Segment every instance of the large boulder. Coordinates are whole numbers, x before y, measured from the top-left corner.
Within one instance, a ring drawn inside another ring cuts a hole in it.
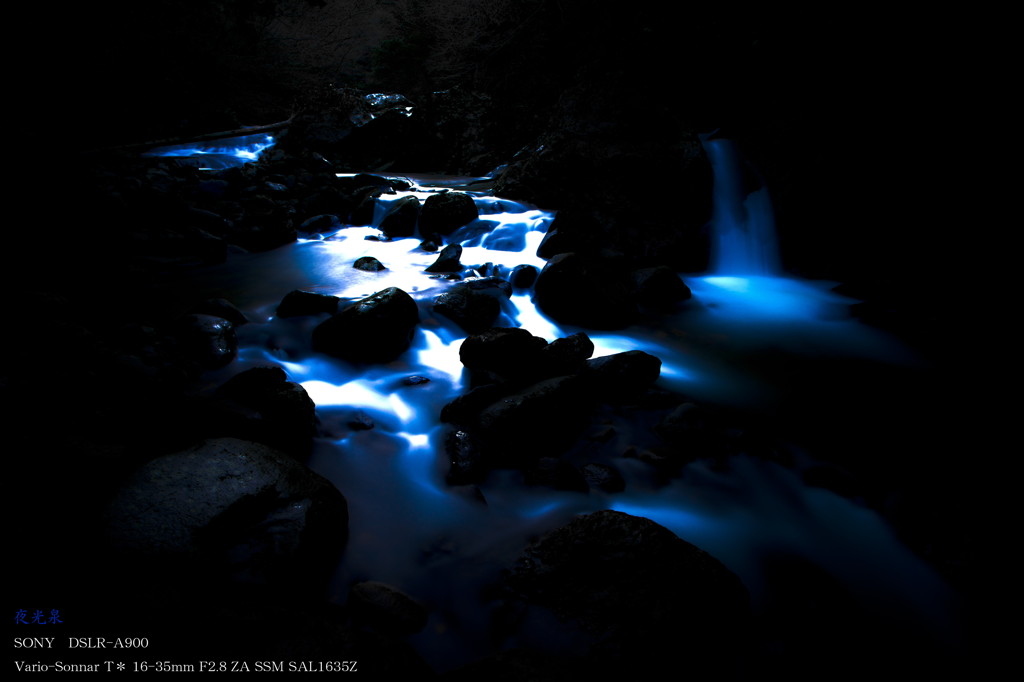
[[[294,583],[298,589],[313,576],[326,578],[347,539],[347,501],[331,483],[287,455],[265,445],[232,438],[210,439],[184,450],[148,461],[123,485],[107,511],[109,539],[114,548],[168,569],[193,570],[243,583],[272,584]]]
[[[419,227],[421,234],[425,236],[442,235],[449,235],[457,229],[478,218],[478,211],[472,197],[462,192],[445,192],[432,195],[426,199],[421,210]]]
[[[433,308],[435,312],[455,322],[467,333],[477,333],[487,329],[494,324],[501,312],[500,302],[496,297],[471,287],[468,283],[461,282],[450,287],[435,299]]]
[[[226,435],[234,435],[268,444],[290,453],[303,454],[308,451],[317,428],[315,405],[301,385],[288,381],[284,370],[279,367],[254,367],[233,377],[217,389],[217,395],[225,401],[225,413],[218,416],[233,418],[222,418],[217,426],[229,430]],[[255,415],[250,415],[249,410],[255,411]],[[236,405],[244,409],[232,409]]]
[[[216,369],[226,366],[236,357],[238,348],[237,338],[233,324],[222,317],[203,314],[188,314],[177,321],[175,334],[186,354],[205,369]]]
[[[655,679],[667,669],[677,669],[685,659],[688,672],[717,672],[717,678],[732,679],[727,669],[738,664],[749,619],[748,593],[739,579],[715,558],[648,519],[608,510],[580,516],[539,539],[526,549],[506,582],[514,594],[532,609],[541,608],[559,620],[568,631],[575,631],[580,654],[587,662],[608,672],[628,672],[631,679]]]
[[[559,322],[598,329],[619,329],[633,322],[638,312],[629,271],[620,258],[592,256],[574,253],[562,253],[552,258],[542,270],[536,281],[534,300],[540,310]]]
[[[537,374],[536,366],[541,357],[540,353],[548,344],[544,339],[533,335],[523,328],[496,327],[469,336],[460,347],[459,353],[462,364],[476,377],[492,377],[502,381],[522,379],[524,376]]]
[[[420,207],[419,199],[414,196],[405,196],[394,201],[381,221],[380,226],[381,231],[390,239],[412,237],[415,233]]]
[[[326,320],[314,329],[312,339],[314,349],[352,362],[388,362],[396,358],[408,349],[415,328],[419,321],[419,313],[416,303],[408,293],[396,287],[390,287],[352,304]]]
[[[333,313],[337,312],[340,300],[337,296],[300,290],[293,290],[286,295],[276,309],[276,315],[281,318],[321,314],[322,313]]]

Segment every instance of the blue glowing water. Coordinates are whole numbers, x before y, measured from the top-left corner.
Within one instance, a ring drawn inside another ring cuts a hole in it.
[[[351,536],[336,577],[336,600],[343,601],[352,580],[387,581],[432,605],[432,622],[412,641],[439,671],[455,667],[490,652],[489,627],[476,594],[516,557],[530,537],[564,523],[575,514],[609,508],[653,519],[719,558],[741,577],[752,593],[755,609],[770,589],[763,576],[764,556],[781,548],[818,565],[856,593],[870,594],[870,608],[914,621],[937,638],[949,636],[951,593],[930,569],[901,545],[879,516],[856,502],[803,484],[794,471],[741,455],[729,471],[714,471],[701,461],[687,466],[669,485],[656,483],[647,464],[633,458],[617,462],[627,483],[625,493],[576,493],[525,485],[519,472],[497,471],[476,490],[446,484],[445,429],[438,421],[439,409],[466,388],[458,352],[466,334],[431,309],[431,301],[452,283],[424,272],[437,255],[420,250],[417,239],[366,240],[379,231],[374,226],[346,227],[266,253],[235,256],[226,267],[240,288],[221,290],[244,308],[252,323],[240,328],[240,358],[221,375],[259,364],[276,363],[305,388],[318,407],[322,430],[309,465],[335,483],[349,501]],[[771,239],[755,203],[726,181],[728,202],[716,198],[716,221],[735,234],[719,241],[715,272],[683,276],[695,298],[676,313],[613,333],[588,331],[599,355],[644,349],[663,360],[660,386],[717,404],[756,405],[772,401],[773,390],[738,366],[735,358],[770,347],[817,355],[857,356],[894,364],[913,360],[892,340],[859,324],[848,315],[849,300],[829,293],[827,283],[804,282],[779,276],[773,248],[739,242]],[[420,305],[421,321],[410,350],[389,364],[366,368],[313,352],[308,341],[312,327],[322,319],[276,319],[273,309],[287,291],[303,287],[354,301],[391,285],[407,290]],[[544,266],[535,249],[553,217],[551,211],[471,191],[481,213],[475,228],[466,231],[462,261],[468,270],[507,272],[522,263]],[[581,330],[549,320],[524,292],[510,299],[501,318],[549,341]],[[381,206],[409,195],[422,199],[451,185],[408,176],[413,189],[382,197]],[[379,273],[352,269],[355,259],[373,254],[388,268]],[[357,411],[372,419],[373,429],[347,427],[349,417]],[[407,386],[401,380],[416,375],[431,381]],[[737,172],[727,163],[716,165],[716,174]]]
[[[221,139],[204,143],[187,143],[158,147],[145,152],[142,156],[189,159],[201,168],[215,170],[238,166],[257,161],[262,153],[276,144],[275,138],[267,134],[256,134],[244,136]]]

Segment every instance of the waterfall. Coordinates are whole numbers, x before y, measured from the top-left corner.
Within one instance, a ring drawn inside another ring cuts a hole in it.
[[[734,142],[730,140],[708,136],[701,139],[711,164],[713,175],[713,224],[712,271],[718,275],[761,276],[773,276],[780,272],[780,264],[771,201],[766,187],[761,183],[752,188],[747,180],[754,172],[742,158]]]

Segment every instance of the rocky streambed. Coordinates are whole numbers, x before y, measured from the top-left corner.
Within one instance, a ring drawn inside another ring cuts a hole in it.
[[[772,672],[820,677],[836,664],[867,673],[882,659],[906,666],[957,659],[963,640],[959,599],[939,571],[941,556],[926,563],[891,529],[904,508],[917,512],[921,489],[905,485],[919,455],[892,462],[919,415],[894,416],[893,405],[928,392],[928,368],[895,338],[860,324],[826,284],[685,271],[709,236],[690,208],[680,230],[614,231],[595,215],[550,210],[494,195],[490,177],[449,179],[343,172],[321,156],[304,151],[269,153],[259,163],[209,172],[174,160],[118,159],[92,169],[77,205],[83,220],[57,228],[53,281],[25,289],[15,303],[20,332],[9,336],[8,358],[29,347],[40,360],[8,368],[16,507],[27,515],[16,542],[41,564],[24,575],[26,601],[60,603],[94,625],[146,631],[165,653],[245,660],[358,660],[366,674],[517,679],[610,674],[649,678],[666,667],[736,679]],[[535,178],[528,163],[503,179]],[[927,535],[935,530],[910,519],[909,527]]]

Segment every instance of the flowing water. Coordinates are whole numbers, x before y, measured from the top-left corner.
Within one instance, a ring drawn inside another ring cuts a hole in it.
[[[476,489],[446,484],[445,427],[437,420],[441,407],[466,388],[458,351],[466,333],[431,309],[432,299],[452,283],[423,271],[437,256],[419,249],[419,239],[376,240],[376,226],[346,227],[261,254],[233,255],[227,264],[209,270],[192,284],[240,305],[252,321],[239,329],[241,349],[237,362],[208,378],[212,386],[249,366],[277,364],[306,389],[317,406],[322,431],[308,464],[335,483],[349,501],[351,537],[334,583],[333,599],[342,604],[352,581],[377,580],[393,584],[430,606],[431,622],[412,642],[437,671],[454,668],[510,643],[492,641],[491,606],[485,592],[531,538],[585,511],[613,509],[652,519],[720,559],[744,580],[767,639],[786,636],[772,631],[780,596],[771,576],[780,555],[814,569],[855,599],[859,616],[886,633],[898,622],[938,647],[956,645],[960,640],[954,595],[934,571],[901,543],[882,517],[857,500],[806,485],[795,468],[740,454],[724,469],[706,461],[694,462],[669,481],[658,480],[643,460],[622,458],[616,462],[628,484],[621,494],[567,492],[523,484],[521,473],[498,470]],[[851,358],[884,366],[913,366],[918,359],[890,336],[857,323],[849,314],[850,300],[829,292],[830,283],[797,281],[779,273],[767,194],[742,190],[733,149],[718,139],[706,144],[716,172],[715,226],[720,232],[712,273],[680,273],[695,295],[680,311],[613,333],[588,331],[600,355],[638,348],[657,356],[663,363],[659,385],[696,401],[770,411],[779,394],[778,377],[744,360],[770,350],[790,358]],[[276,319],[273,311],[283,296],[293,289],[314,290],[354,301],[392,285],[404,289],[420,303],[421,321],[410,350],[389,364],[360,367],[312,352],[309,334],[322,317]],[[463,244],[462,264],[480,275],[506,274],[518,264],[545,265],[535,251],[554,214],[550,211],[471,191],[481,217],[452,237]],[[516,291],[496,326],[520,326],[549,340],[582,330],[550,321],[534,307],[529,291]],[[467,180],[405,176],[413,189],[382,197],[375,223],[379,223],[388,203],[407,195],[424,198]],[[351,264],[363,255],[373,255],[388,268],[378,273],[355,270]],[[622,420],[615,422],[623,443],[643,441]],[[798,461],[813,462],[814,454],[793,443]],[[413,375],[430,381],[405,383]]]

